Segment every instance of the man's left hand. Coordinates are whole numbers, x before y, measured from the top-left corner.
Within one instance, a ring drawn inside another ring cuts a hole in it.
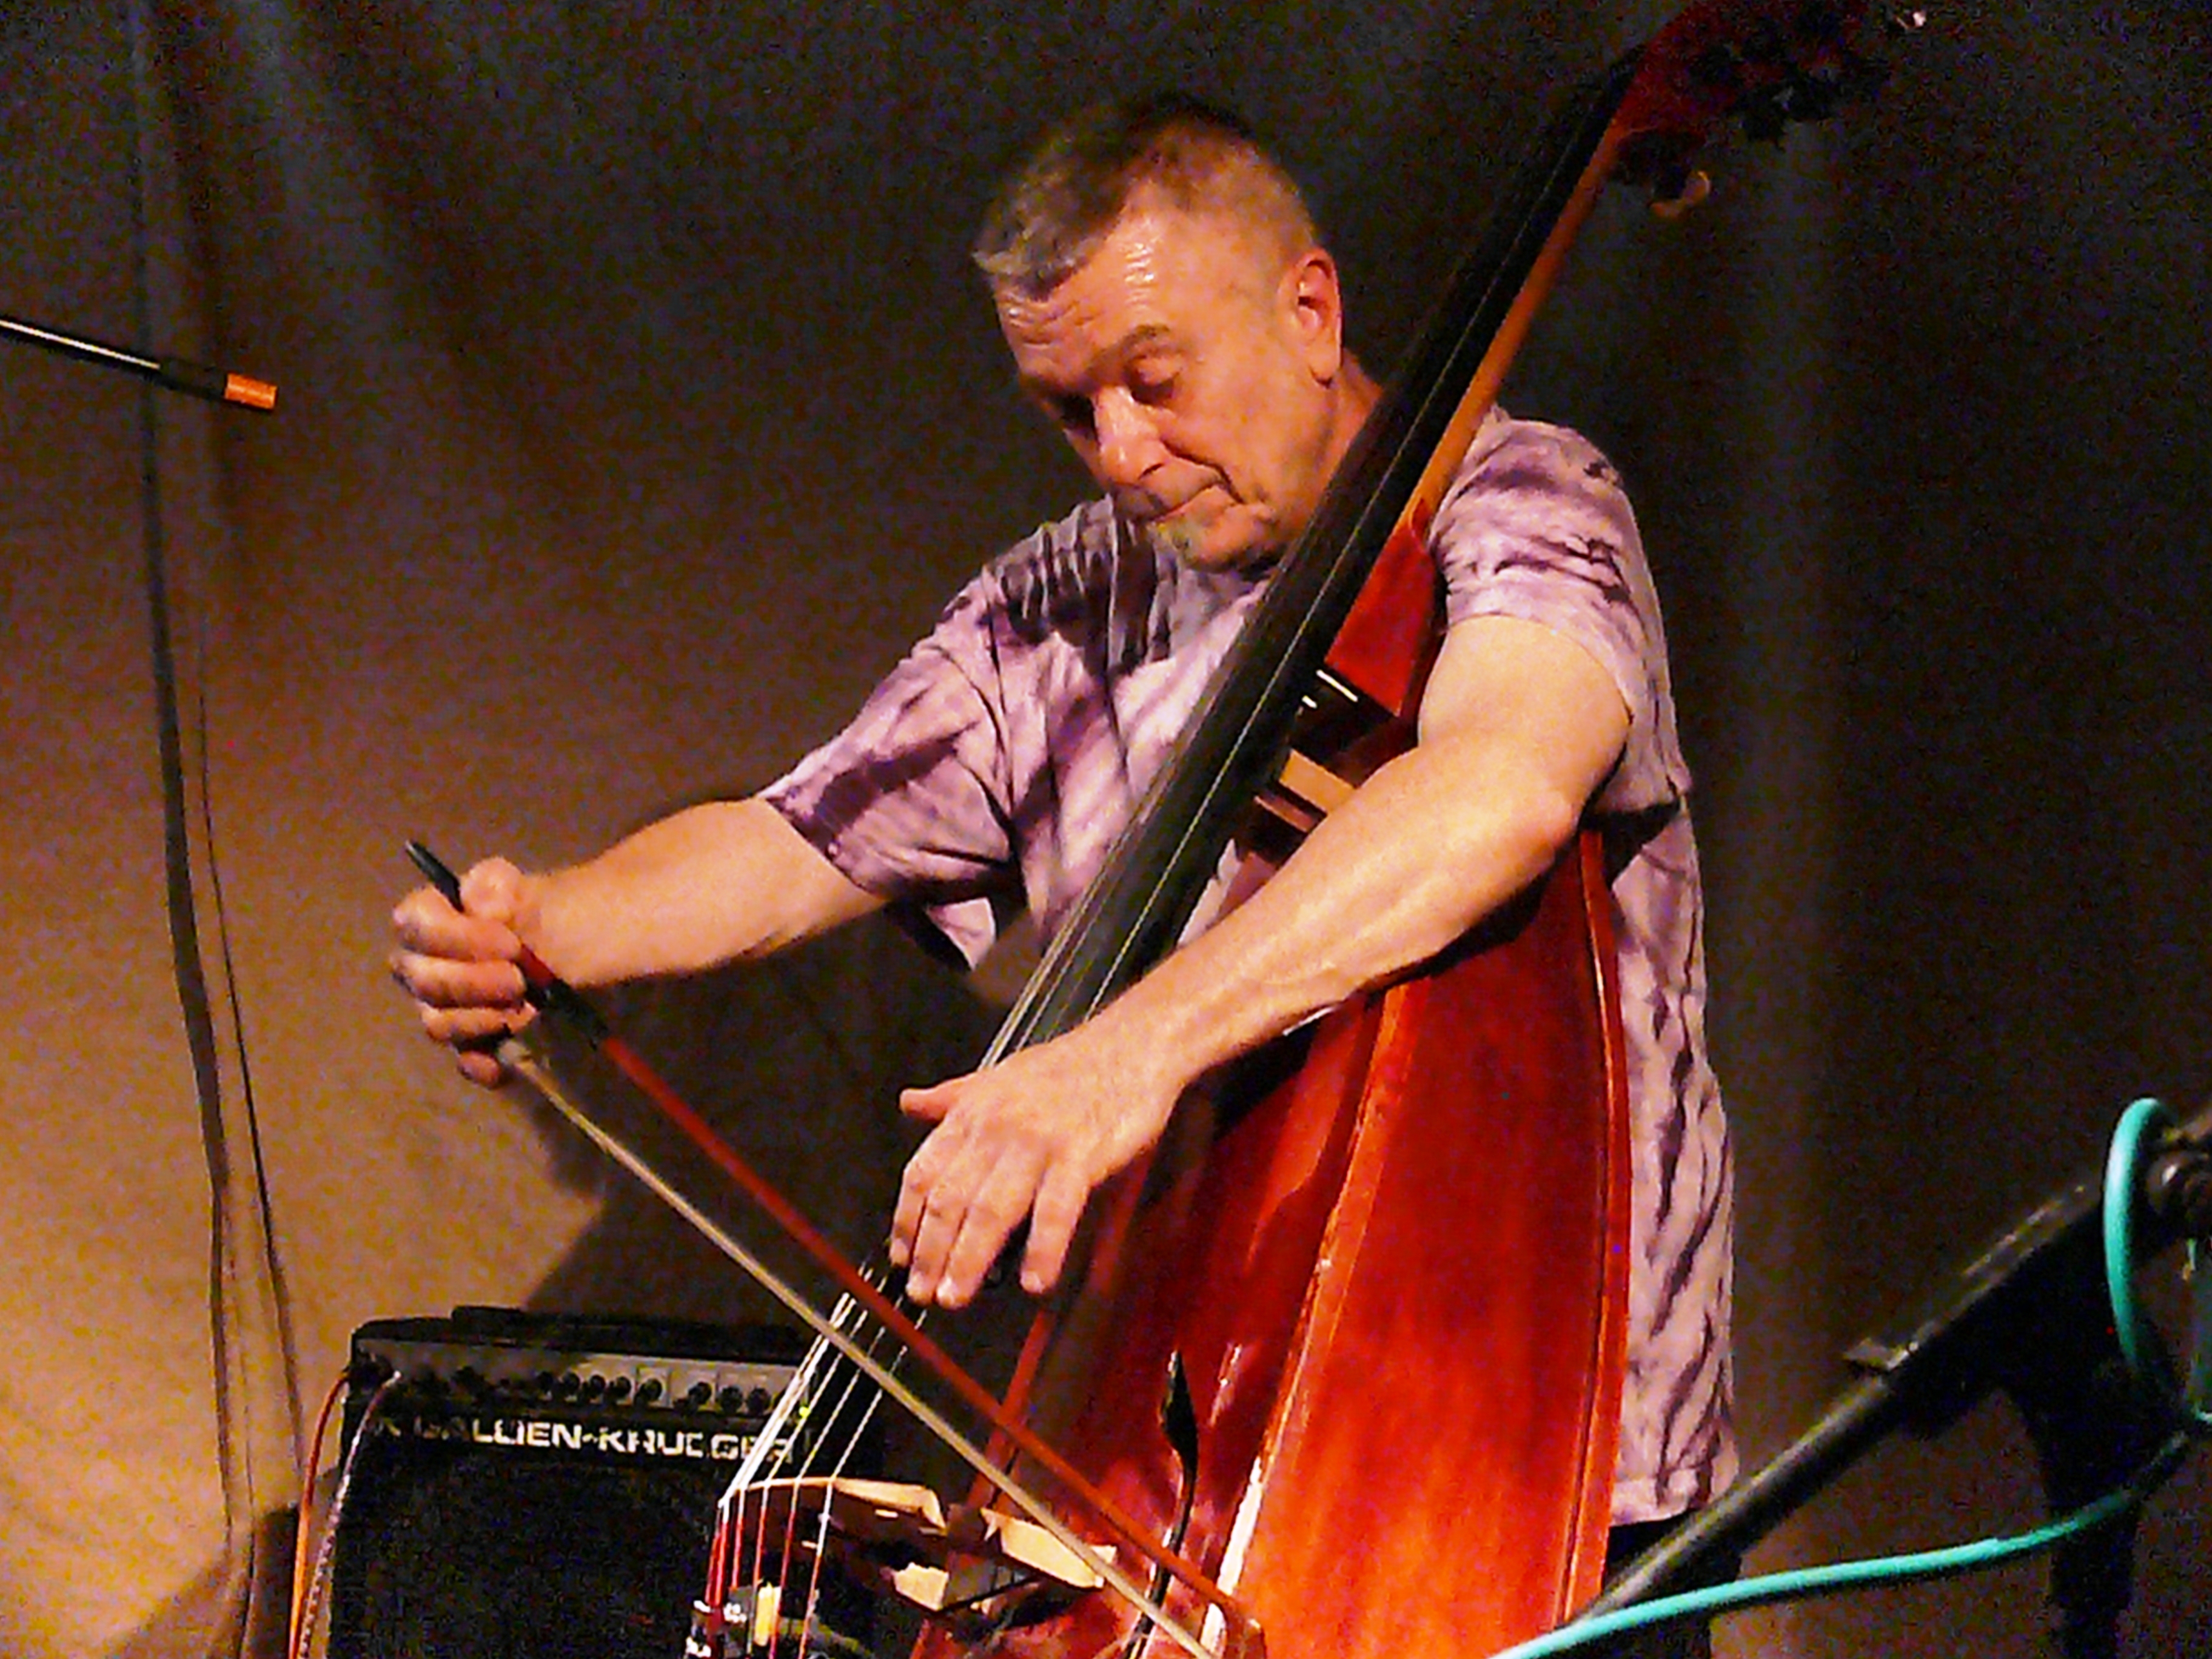
[[[1158,1140],[1181,1091],[1152,1046],[1127,1042],[1111,1012],[1057,1039],[1014,1054],[1001,1063],[901,1096],[902,1110],[936,1126],[907,1166],[892,1227],[890,1259],[908,1270],[908,1296],[918,1302],[956,1309],[970,1302],[1016,1229],[1029,1223],[1020,1281],[1031,1294],[1041,1294],[1059,1280],[1072,1239],[1091,1194]]]

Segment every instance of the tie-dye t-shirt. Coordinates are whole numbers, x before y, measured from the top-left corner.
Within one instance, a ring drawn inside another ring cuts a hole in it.
[[[1266,579],[1188,569],[1100,501],[1038,531],[994,561],[955,597],[933,629],[879,685],[849,726],[769,789],[765,797],[856,885],[911,903],[972,963],[989,947],[1006,903],[1024,903],[1048,939],[1099,866],[1177,738]],[[1444,579],[1448,621],[1505,615],[1543,624],[1586,648],[1617,684],[1632,718],[1624,753],[1591,805],[1610,853],[1634,1145],[1627,1368],[1613,1509],[1616,1522],[1660,1518],[1704,1500],[1735,1471],[1730,1414],[1731,1175],[1723,1114],[1705,1051],[1700,885],[1659,609],[1632,514],[1613,468],[1577,434],[1492,412],[1437,511],[1430,543]]]

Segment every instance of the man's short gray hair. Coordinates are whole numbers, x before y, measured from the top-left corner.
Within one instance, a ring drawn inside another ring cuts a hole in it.
[[[1317,244],[1318,233],[1295,181],[1265,150],[1245,122],[1235,114],[1178,92],[1095,105],[1048,131],[1001,186],[990,206],[972,251],[975,260],[995,290],[1040,298],[1083,264],[1114,228],[1139,185],[1155,186],[1183,211],[1229,213],[1276,245],[1285,260]]]

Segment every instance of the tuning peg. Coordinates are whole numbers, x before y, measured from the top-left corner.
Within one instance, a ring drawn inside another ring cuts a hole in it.
[[[1708,199],[1713,189],[1711,176],[1702,170],[1691,169],[1679,173],[1673,180],[1662,180],[1655,190],[1650,206],[1654,216],[1670,222],[1680,218]]]

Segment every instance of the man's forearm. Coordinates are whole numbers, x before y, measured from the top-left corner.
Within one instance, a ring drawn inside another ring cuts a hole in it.
[[[1444,732],[1380,771],[1334,812],[1265,887],[1074,1030],[965,1077],[902,1096],[905,1110],[938,1127],[909,1164],[894,1222],[893,1258],[909,1266],[908,1294],[962,1306],[1024,1214],[1031,1221],[1022,1282],[1036,1291],[1055,1281],[1088,1194],[1158,1139],[1183,1090],[1200,1075],[1362,988],[1427,959],[1542,872],[1574,830],[1583,799],[1618,742],[1618,721],[1600,718],[1584,744],[1501,744],[1482,730]]]
[[[1114,1023],[1170,1056],[1184,1083],[1355,994],[1431,957],[1545,872],[1576,828],[1580,806],[1533,780],[1498,776],[1494,757],[1468,763],[1443,747],[1413,750],[1379,773],[1316,829],[1296,857],[1241,907],[1164,962],[1108,1011]]]
[[[1381,769],[1318,826],[1282,870],[1243,905],[1168,959],[1109,1010],[1134,1047],[1152,1048],[1171,1061],[1181,1083],[1289,1029],[1310,1015],[1434,956],[1543,873],[1574,833],[1585,805],[1620,754],[1627,732],[1627,710],[1608,677],[1583,649],[1537,625],[1501,617],[1464,624],[1449,634],[1424,700],[1421,742]]]
[[[518,930],[557,972],[578,984],[599,984],[648,975],[696,971],[735,960],[754,958],[865,914],[882,902],[845,879],[768,804],[752,799],[706,803],[654,823],[582,864],[531,878]]]

